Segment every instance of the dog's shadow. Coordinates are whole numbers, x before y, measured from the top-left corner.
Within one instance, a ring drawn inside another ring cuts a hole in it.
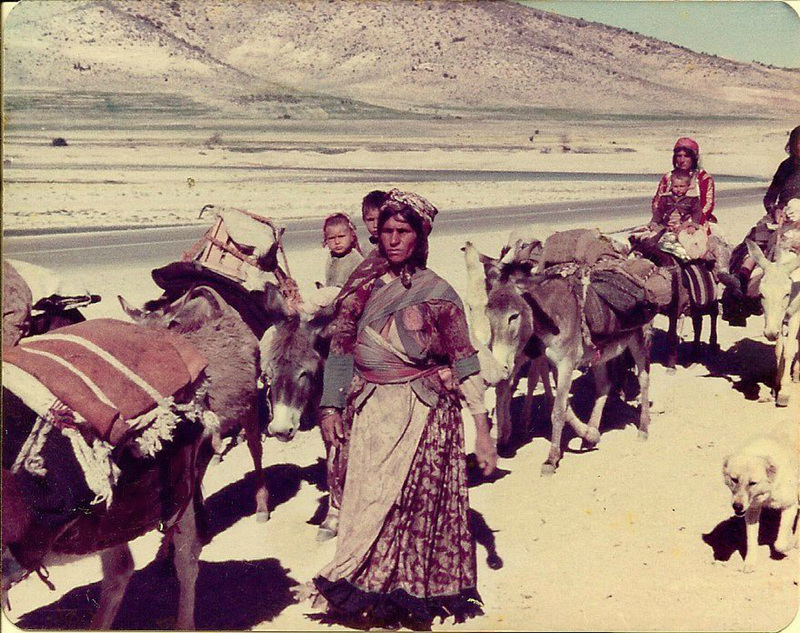
[[[747,546],[745,522],[743,518],[733,516],[721,522],[708,533],[702,535],[702,541],[712,548],[714,555],[714,560],[729,561],[734,553],[738,552],[743,559]],[[785,557],[774,549],[774,543],[777,536],[780,519],[780,511],[764,507],[761,514],[757,541],[758,545],[769,545],[772,559],[781,559]]]

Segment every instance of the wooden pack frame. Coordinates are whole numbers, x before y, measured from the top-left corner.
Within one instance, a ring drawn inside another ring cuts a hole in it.
[[[286,270],[281,270],[279,265],[273,270],[267,270],[260,265],[257,257],[253,255],[253,247],[243,246],[232,239],[225,225],[223,217],[218,213],[214,223],[189,251],[184,252],[182,261],[194,261],[200,265],[215,271],[239,282],[243,282],[247,277],[247,266],[251,266],[259,270],[275,273],[277,277],[290,276],[288,264],[282,242],[284,229],[275,225],[270,219],[247,210],[232,207],[225,209],[243,214],[271,228],[273,233]],[[202,217],[205,211],[215,209],[214,205],[204,205],[198,217]]]

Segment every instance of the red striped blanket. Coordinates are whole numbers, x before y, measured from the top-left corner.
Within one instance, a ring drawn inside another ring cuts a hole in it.
[[[196,380],[208,363],[190,343],[178,335],[166,330],[155,330],[112,319],[95,319],[56,330],[48,334],[24,340],[19,346],[3,349],[3,362],[12,364],[42,383],[53,395],[88,422],[100,438],[115,443],[126,433],[127,425],[118,423],[133,419],[154,408],[160,399],[174,395]]]
[[[716,283],[713,274],[704,262],[690,262],[681,266],[682,273],[686,281],[688,287],[691,302],[694,307],[702,309],[707,308],[717,297]]]

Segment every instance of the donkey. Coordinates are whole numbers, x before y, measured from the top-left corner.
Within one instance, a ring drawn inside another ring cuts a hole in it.
[[[584,317],[578,295],[568,278],[557,277],[496,281],[488,292],[487,312],[492,329],[492,351],[499,364],[510,372],[522,350],[530,354],[531,348],[543,350],[544,356],[555,370],[556,376],[555,400],[551,414],[552,430],[550,452],[541,469],[542,475],[553,475],[562,455],[561,440],[564,423],[568,421],[586,446],[596,445],[600,440],[599,427],[603,410],[611,388],[606,362],[629,350],[633,359],[638,377],[640,393],[639,439],[646,439],[650,422],[649,399],[649,352],[646,331],[649,324],[606,336],[598,341],[587,341]],[[582,422],[569,406],[569,398],[575,369],[591,366],[596,386],[597,397],[588,424]]]
[[[11,585],[27,574],[12,555],[9,547],[32,538],[34,547],[45,547],[39,564],[44,566],[66,562],[72,557],[100,553],[103,573],[101,600],[92,621],[93,628],[109,629],[113,624],[135,567],[128,541],[158,527],[165,527],[175,547],[175,566],[180,585],[180,592],[176,628],[194,629],[195,591],[202,542],[198,530],[202,501],[200,485],[208,460],[202,457],[207,438],[202,436],[176,451],[157,453],[152,464],[126,477],[126,464],[120,464],[122,469],[111,505],[94,504],[88,514],[81,512],[65,526],[48,535],[42,534],[45,528],[31,529],[32,515],[24,501],[22,476],[3,469],[3,592],[5,598]],[[121,297],[121,304],[144,326],[167,327],[189,340],[206,360],[204,406],[227,424],[239,414],[245,415],[254,404],[257,342],[242,340],[241,319],[213,291],[198,288],[161,313],[146,314],[131,309]],[[8,425],[31,411],[22,406],[14,406],[14,398],[5,398],[4,424]],[[143,499],[170,499],[169,516],[166,521],[159,503],[143,503]],[[175,474],[165,480],[164,472]]]
[[[679,265],[676,259],[665,253],[652,254],[633,249],[638,256],[645,257],[670,272],[672,287],[672,298],[669,304],[660,309],[660,313],[668,318],[667,343],[667,373],[674,374],[677,363],[679,339],[678,332],[679,321],[686,315],[690,317],[693,329],[693,336],[691,358],[698,359],[701,353],[701,339],[703,327],[703,317],[708,315],[710,324],[709,341],[710,354],[717,354],[719,350],[717,327],[719,312],[719,298],[718,285],[711,272],[702,269],[702,264],[693,263],[686,267]],[[715,237],[725,260],[731,249],[721,239]],[[734,283],[727,274],[719,272],[720,282]],[[696,303],[692,296],[704,296],[702,303]],[[720,261],[716,267],[721,271],[726,267]]]
[[[333,304],[320,307],[312,314],[287,312],[284,318],[266,331],[259,344],[261,372],[265,383],[268,387],[272,416],[268,429],[269,433],[284,441],[290,441],[300,428],[302,422],[313,423],[322,393],[322,375],[330,341],[324,329],[332,320],[335,313]]]
[[[540,354],[526,354],[524,348],[519,349],[512,361],[508,355],[500,354],[506,358],[506,364],[498,364],[497,357],[493,352],[494,344],[487,309],[488,300],[487,287],[500,281],[512,282],[528,275],[536,261],[530,253],[533,242],[524,244],[518,240],[512,245],[505,247],[498,260],[481,254],[469,240],[462,249],[465,255],[468,282],[465,305],[469,314],[474,346],[478,349],[482,375],[487,384],[495,386],[498,447],[502,450],[508,447],[513,431],[513,422],[511,418],[511,401],[523,370],[527,366],[527,388],[522,415],[525,433],[530,432],[533,392],[540,380],[544,386],[548,409],[552,407],[553,398],[548,361]]]
[[[750,240],[746,240],[748,253],[764,271],[760,284],[761,301],[765,321],[764,334],[768,341],[775,342],[776,368],[777,366],[774,388],[776,406],[783,407],[788,406],[790,399],[789,383],[800,381],[800,359],[798,355],[800,331],[800,277],[796,274],[800,267],[800,256],[785,248],[776,249],[775,262],[769,261],[759,246]]]
[[[259,347],[258,340],[236,311],[213,288],[198,286],[171,303],[155,302],[146,305],[143,310],[132,307],[122,296],[118,297],[123,309],[134,322],[149,327],[168,328],[182,334],[203,351],[209,361],[207,372],[212,380],[209,396],[212,409],[220,416],[220,435],[224,437],[243,429],[253,462],[257,485],[256,497],[256,521],[263,522],[269,519],[269,497],[262,462],[262,446],[258,410]],[[220,448],[219,436],[212,441],[218,455]]]
[[[93,629],[108,630],[113,624],[134,571],[134,563],[128,542],[139,536],[156,528],[167,527],[175,545],[174,565],[180,588],[175,629],[195,630],[195,590],[202,542],[198,532],[196,501],[202,497],[199,486],[203,474],[187,462],[197,454],[199,445],[206,440],[201,437],[176,455],[157,457],[152,465],[133,479],[122,476],[120,485],[115,489],[115,500],[106,512],[103,504],[94,506],[89,514],[82,513],[59,532],[49,537],[52,541],[40,562],[42,568],[66,563],[97,553],[101,559],[103,577],[99,604],[90,624]],[[11,554],[10,548],[31,535],[30,526],[32,515],[22,496],[22,488],[12,473],[3,469],[3,536],[2,587],[4,602],[8,608],[8,590],[28,573]],[[158,503],[151,504],[146,515],[132,513],[141,506],[140,493],[145,489],[152,491],[156,501],[161,493],[169,495],[176,504],[176,511],[166,523],[159,511]],[[172,486],[160,486],[160,471],[186,469],[188,479],[181,494]],[[35,531],[36,537],[42,537],[41,531]],[[98,538],[98,530],[103,532],[102,539]]]

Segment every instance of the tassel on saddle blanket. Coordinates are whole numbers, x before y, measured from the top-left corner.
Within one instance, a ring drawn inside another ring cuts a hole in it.
[[[17,347],[3,349],[4,385],[27,403],[25,387],[39,382],[61,402],[85,420],[98,438],[116,446],[132,428],[128,422],[163,404],[195,381],[207,365],[207,361],[183,338],[166,330],[155,330],[112,319],[97,319],[62,328],[52,333],[27,339]],[[6,365],[13,365],[18,371],[6,371]],[[31,406],[40,416],[44,413]]]

